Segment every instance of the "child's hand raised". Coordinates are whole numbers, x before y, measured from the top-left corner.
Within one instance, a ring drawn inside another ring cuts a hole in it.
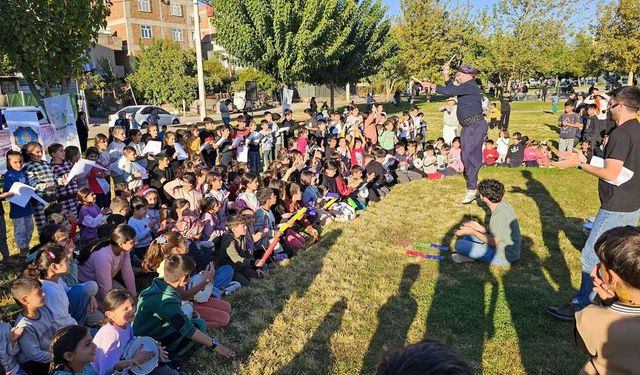
[[[205,270],[204,273],[205,278],[207,282],[207,283],[211,283],[213,280],[215,273],[215,269],[213,263],[209,263],[209,264]]]
[[[11,329],[10,334],[10,341],[12,345],[15,345],[23,333],[24,329],[24,327],[15,327]]]

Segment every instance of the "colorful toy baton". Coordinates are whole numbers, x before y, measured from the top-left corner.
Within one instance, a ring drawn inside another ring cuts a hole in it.
[[[429,247],[434,248],[441,251],[448,251],[449,249],[447,246],[441,245],[425,242],[414,242],[398,238],[397,241],[398,242],[408,246],[423,248]]]
[[[276,247],[282,234],[298,220],[304,215],[308,208],[304,207],[296,212],[292,217],[275,232],[274,238],[273,238],[265,252],[261,258],[256,264],[257,267],[260,268],[264,265],[271,254],[272,254]]]

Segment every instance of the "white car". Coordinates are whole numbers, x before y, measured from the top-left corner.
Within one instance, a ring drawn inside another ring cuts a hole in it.
[[[174,115],[159,107],[155,106],[128,106],[121,109],[115,113],[109,116],[109,127],[113,127],[118,117],[118,112],[124,112],[127,114],[134,114],[135,119],[142,128],[146,128],[148,124],[147,119],[155,108],[158,112],[159,119],[158,124],[160,126],[166,125],[168,126],[178,124],[180,123],[178,116]]]

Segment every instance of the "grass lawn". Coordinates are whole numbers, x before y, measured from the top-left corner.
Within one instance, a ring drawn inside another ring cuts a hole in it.
[[[464,190],[464,178],[456,177],[440,181],[419,181],[395,187],[383,201],[370,207],[353,222],[332,224],[323,228],[320,242],[304,250],[297,256],[274,267],[267,276],[232,296],[232,321],[228,327],[211,332],[239,354],[233,362],[201,349],[185,360],[190,374],[344,374],[371,373],[383,352],[417,341],[426,336],[448,342],[481,374],[576,374],[585,359],[573,343],[573,325],[556,321],[545,314],[546,305],[568,302],[580,278],[579,250],[587,239],[580,229],[584,218],[595,215],[598,207],[596,179],[576,170],[526,168],[512,169],[491,167],[481,169],[480,178],[496,178],[505,184],[507,193],[504,199],[515,206],[524,240],[521,260],[508,270],[476,264],[455,265],[448,258],[441,262],[408,257],[401,252],[405,249],[396,239],[453,245],[453,233],[460,222],[470,217],[485,220],[485,208],[475,204],[464,206],[458,203]],[[520,131],[532,139],[557,141],[555,126],[558,115],[543,113],[551,107],[549,103],[512,103],[511,131]],[[437,108],[441,103],[419,103],[429,124],[429,138],[440,136],[442,121]],[[398,110],[389,105],[387,113],[392,114]],[[420,249],[431,254],[438,254],[436,250]],[[496,129],[489,136],[498,138]]]

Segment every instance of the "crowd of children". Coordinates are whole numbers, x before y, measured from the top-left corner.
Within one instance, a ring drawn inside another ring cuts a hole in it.
[[[1,365],[13,374],[123,373],[152,359],[152,353],[138,350],[129,358],[122,358],[135,336],[148,336],[157,342],[158,364],[153,374],[183,373],[177,357],[196,347],[206,346],[229,358],[235,354],[206,333],[207,329],[227,326],[232,306],[222,299],[264,275],[273,264],[296,255],[302,247],[319,239],[319,226],[330,221],[350,221],[371,202],[378,202],[394,185],[420,179],[438,179],[464,172],[460,140],[453,125],[446,139],[426,140],[427,125],[416,107],[398,117],[387,118],[382,106],[374,103],[370,112],[361,113],[355,105],[343,112],[304,110],[304,122],[293,121],[290,110],[283,117],[267,112],[258,125],[250,116],[237,116],[234,126],[217,125],[207,117],[201,129],[196,125],[170,132],[151,123],[145,131],[115,125],[109,135],[98,134],[82,156],[78,148],[53,144],[44,149],[38,142],[27,143],[20,152],[9,151],[2,199],[11,197],[11,186],[18,182],[30,185],[47,204],[33,200],[25,207],[10,202],[10,213],[23,270],[10,292],[22,309],[14,327],[0,325]],[[550,147],[514,132],[511,138],[505,126],[496,142],[486,139],[483,152],[485,165],[550,166]],[[93,166],[86,174],[71,176],[72,166],[82,161]],[[597,125],[581,129],[588,146],[596,145],[590,135],[599,133]],[[150,285],[139,293],[136,276],[149,274]],[[455,100],[443,107],[444,117],[455,113]],[[29,248],[34,228],[38,231],[40,244]],[[563,127],[569,120],[560,118]]]

